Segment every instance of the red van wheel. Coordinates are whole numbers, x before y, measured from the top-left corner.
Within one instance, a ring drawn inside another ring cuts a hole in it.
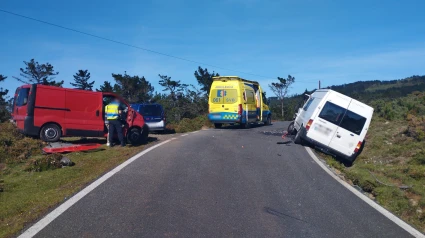
[[[132,144],[133,145],[139,145],[141,142],[141,131],[137,128],[132,128],[127,134],[127,139],[128,143]]]
[[[42,128],[40,132],[40,139],[46,142],[58,142],[61,136],[61,130],[59,126],[58,125],[51,123],[53,124],[48,124],[42,127]]]

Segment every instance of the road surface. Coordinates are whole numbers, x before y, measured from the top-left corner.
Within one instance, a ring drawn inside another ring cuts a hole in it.
[[[270,126],[257,127],[246,130],[231,128],[205,130],[175,139],[145,154],[103,183],[67,210],[38,233],[36,237],[409,237],[409,234],[354,195],[330,176],[314,162],[303,147],[295,144],[282,145],[275,143],[283,141],[281,137],[263,131],[282,131],[288,124],[281,122]]]

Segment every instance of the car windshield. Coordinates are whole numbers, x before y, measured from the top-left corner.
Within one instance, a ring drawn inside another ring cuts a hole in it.
[[[140,107],[139,112],[144,116],[161,116],[162,114],[162,110],[161,106],[157,105],[145,105]]]

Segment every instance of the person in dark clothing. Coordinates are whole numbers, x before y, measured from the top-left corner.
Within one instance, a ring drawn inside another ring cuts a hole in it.
[[[116,131],[117,132],[117,136],[120,142],[122,147],[124,147],[125,143],[122,130],[122,124],[120,118],[122,111],[122,107],[120,106],[120,102],[118,99],[114,99],[114,101],[113,101],[105,107],[105,115],[109,125],[108,131],[109,131],[108,139],[107,144],[108,146],[112,146],[112,141],[114,137],[114,132]]]

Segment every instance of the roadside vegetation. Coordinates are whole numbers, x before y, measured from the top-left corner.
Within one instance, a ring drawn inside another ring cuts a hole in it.
[[[0,123],[0,231],[0,237],[10,237],[22,230],[24,226],[35,220],[60,203],[66,200],[92,181],[150,145],[134,146],[128,146],[124,148],[116,147],[109,148],[104,145],[98,150],[72,153],[62,155],[58,154],[46,155],[41,154],[41,148],[46,145],[39,140],[22,136],[11,123]],[[100,143],[104,144],[107,140],[97,139],[87,139],[83,141],[79,138],[66,138],[66,142],[87,143]],[[64,155],[76,164],[69,167],[64,167],[59,163]],[[150,143],[155,138],[150,137]]]
[[[425,233],[425,91],[415,91],[415,89],[422,89],[425,84],[425,77],[413,77],[402,81],[396,81],[392,84],[377,85],[376,90],[372,87],[353,97],[362,98],[367,103],[375,108],[374,116],[367,135],[365,147],[362,153],[357,159],[352,167],[346,167],[341,163],[331,157],[321,154],[328,164],[335,168],[336,172],[350,183],[358,186],[379,204]],[[398,90],[405,92],[406,96],[401,96]],[[369,97],[369,93],[373,93],[378,97]],[[416,82],[416,86],[412,86],[412,81]],[[398,93],[392,93],[394,89]]]

